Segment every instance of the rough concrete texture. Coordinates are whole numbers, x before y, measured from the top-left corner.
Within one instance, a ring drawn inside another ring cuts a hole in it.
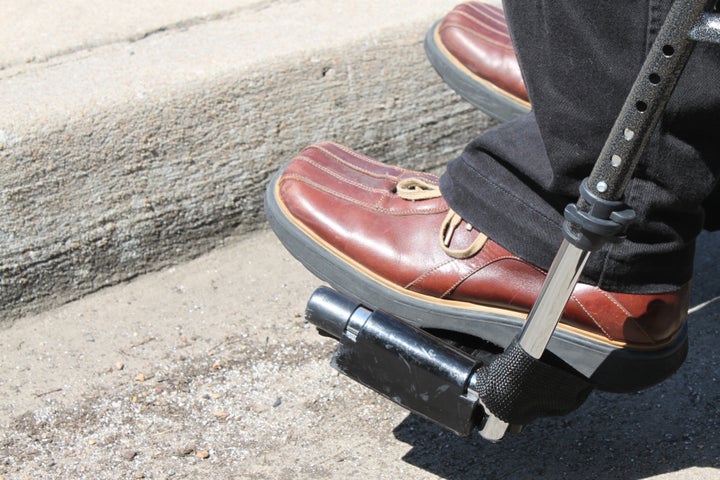
[[[455,2],[307,1],[236,2],[234,10],[204,17],[191,8],[190,23],[168,15],[169,28],[152,22],[123,30],[123,42],[110,35],[100,41],[91,34],[47,48],[32,62],[14,54],[3,59],[8,66],[0,71],[0,192],[0,243],[0,305],[2,318],[8,319],[78,297],[93,290],[204,252],[230,233],[255,227],[263,221],[261,193],[270,174],[308,142],[332,138],[383,160],[424,170],[447,162],[471,137],[489,126],[489,120],[458,99],[440,81],[424,57],[422,38],[429,25]]]
[[[387,8],[391,19],[411,3],[425,9],[430,2],[277,2],[230,2],[231,15],[203,14],[200,2],[169,0],[166,4],[189,5],[191,23],[170,15],[155,24],[137,12],[168,13],[155,2],[97,0],[99,14],[122,20],[123,30],[104,32],[118,23],[76,21],[57,45],[41,44],[34,55],[2,56],[0,71],[1,214],[0,301],[10,303],[3,316],[67,299],[141,271],[189,257],[212,245],[225,245],[193,261],[140,277],[0,329],[0,479],[53,478],[220,478],[518,479],[553,478],[720,480],[720,406],[717,250],[720,236],[703,235],[699,244],[690,321],[690,356],[679,372],[661,385],[634,395],[595,394],[573,415],[539,421],[499,444],[489,444],[478,437],[460,438],[416,417],[336,373],[327,365],[334,341],[317,335],[302,317],[304,302],[318,283],[266,231],[226,238],[259,218],[257,197],[268,172],[304,143],[326,136],[400,164],[430,167],[453,155],[485,122],[442,89],[422,58],[420,42],[425,22],[405,12],[416,33],[392,25],[319,49],[302,45],[304,35],[267,65],[249,43],[224,44],[218,30],[191,35],[212,23],[215,28],[244,15],[316,4],[313,18],[331,18],[339,8],[367,7],[378,21],[378,5]],[[32,5],[59,19],[92,7],[89,2],[38,0],[2,6],[0,41],[6,47],[26,29],[38,40],[58,22],[45,18],[28,21]],[[257,35],[259,20],[234,29]],[[280,27],[273,35],[297,31]],[[449,7],[436,0],[435,10]]]
[[[0,334],[0,478],[11,479],[366,479],[461,480],[602,479],[720,480],[720,354],[717,345],[720,288],[715,252],[720,244],[720,235],[703,235],[699,247],[695,283],[690,320],[690,354],[682,369],[665,382],[640,393],[622,395],[594,392],[584,406],[571,415],[532,422],[521,435],[510,435],[500,444],[490,444],[476,435],[461,438],[413,415],[334,371],[328,363],[336,342],[318,335],[302,316],[305,302],[319,282],[286,252],[270,232],[254,232],[185,264],[149,274],[38,315],[26,317]]]
[[[4,47],[0,53],[0,69],[20,64],[43,62],[62,55],[119,41],[129,41],[141,39],[151,34],[175,28],[194,25],[209,20],[225,17],[244,10],[257,9],[273,4],[272,0],[214,0],[210,2],[203,0],[146,1],[142,0],[98,0],[91,2],[80,0],[33,0],[32,2],[10,1],[3,3],[3,14],[0,18],[0,42]]]

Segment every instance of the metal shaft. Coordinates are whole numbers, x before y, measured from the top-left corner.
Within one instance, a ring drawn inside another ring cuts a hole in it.
[[[714,16],[702,16],[717,0],[675,0],[642,67],[589,177],[588,186],[594,194],[605,200],[621,200],[627,185],[658,122],[681,73],[685,66],[695,44],[690,32],[698,30],[697,26],[705,27],[718,19]],[[544,284],[518,340],[525,352],[537,359],[541,357],[584,268],[590,253],[564,240],[554,260]],[[488,416],[480,432],[483,437],[492,441],[501,440],[510,425],[488,412]],[[720,37],[715,30],[715,37],[706,33],[695,36],[715,42]],[[588,206],[582,198],[577,202],[580,209],[586,210]]]
[[[536,359],[540,359],[557,325],[559,319],[574,289],[587,261],[590,252],[578,248],[564,240],[548,273],[548,280],[544,283],[538,298],[529,315],[518,341],[523,350]]]
[[[589,256],[589,252],[576,247],[564,240],[549,271],[548,276],[522,330],[518,342],[525,352],[537,359],[541,357],[556,327],[563,310],[572,293]],[[490,413],[480,431],[483,438],[494,442],[502,439],[510,425]]]

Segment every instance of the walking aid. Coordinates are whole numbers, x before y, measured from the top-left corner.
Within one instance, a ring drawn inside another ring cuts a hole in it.
[[[498,441],[510,430],[518,430],[521,424],[543,414],[562,414],[564,406],[558,404],[557,395],[575,399],[580,405],[592,388],[570,374],[540,361],[590,254],[608,242],[619,242],[635,214],[622,201],[624,191],[647,144],[696,42],[720,43],[720,14],[715,13],[715,0],[676,0],[673,5],[642,67],[589,177],[582,182],[579,201],[565,208],[564,237],[541,291],[520,335],[503,353],[471,356],[420,329],[379,311],[373,312],[325,287],[318,289],[308,301],[306,316],[321,331],[340,341],[332,360],[333,367],[402,406],[460,434],[467,435],[476,427],[487,440]]]

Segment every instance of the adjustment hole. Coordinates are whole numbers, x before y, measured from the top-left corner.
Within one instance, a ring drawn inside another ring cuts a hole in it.
[[[638,101],[636,104],[636,109],[640,112],[645,112],[647,109],[647,105],[646,103],[642,101]]]
[[[660,75],[656,73],[653,73],[649,75],[649,80],[651,84],[657,85],[659,82],[660,84],[661,79]]]
[[[628,128],[625,128],[624,132],[624,136],[625,140],[629,141],[633,139],[635,134],[636,133],[632,130]]]
[[[670,45],[664,45],[662,49],[663,54],[667,57],[671,57],[674,53],[674,47],[673,47]]]

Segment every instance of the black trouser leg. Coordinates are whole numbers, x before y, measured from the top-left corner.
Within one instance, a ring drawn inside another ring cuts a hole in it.
[[[440,183],[445,197],[455,210],[497,242],[537,266],[548,268],[561,240],[560,225],[565,204],[576,201],[580,181],[588,175],[671,3],[667,0],[588,1],[576,0],[505,0],[506,15],[533,106],[533,113],[495,128],[472,142],[459,158],[450,163]],[[720,83],[720,47],[700,44],[695,50],[626,193],[626,201],[639,215],[623,244],[608,246],[592,255],[582,280],[616,291],[647,293],[675,290],[691,278],[695,238],[701,231],[705,214],[717,219],[719,207],[703,202],[709,197],[720,175]]]

